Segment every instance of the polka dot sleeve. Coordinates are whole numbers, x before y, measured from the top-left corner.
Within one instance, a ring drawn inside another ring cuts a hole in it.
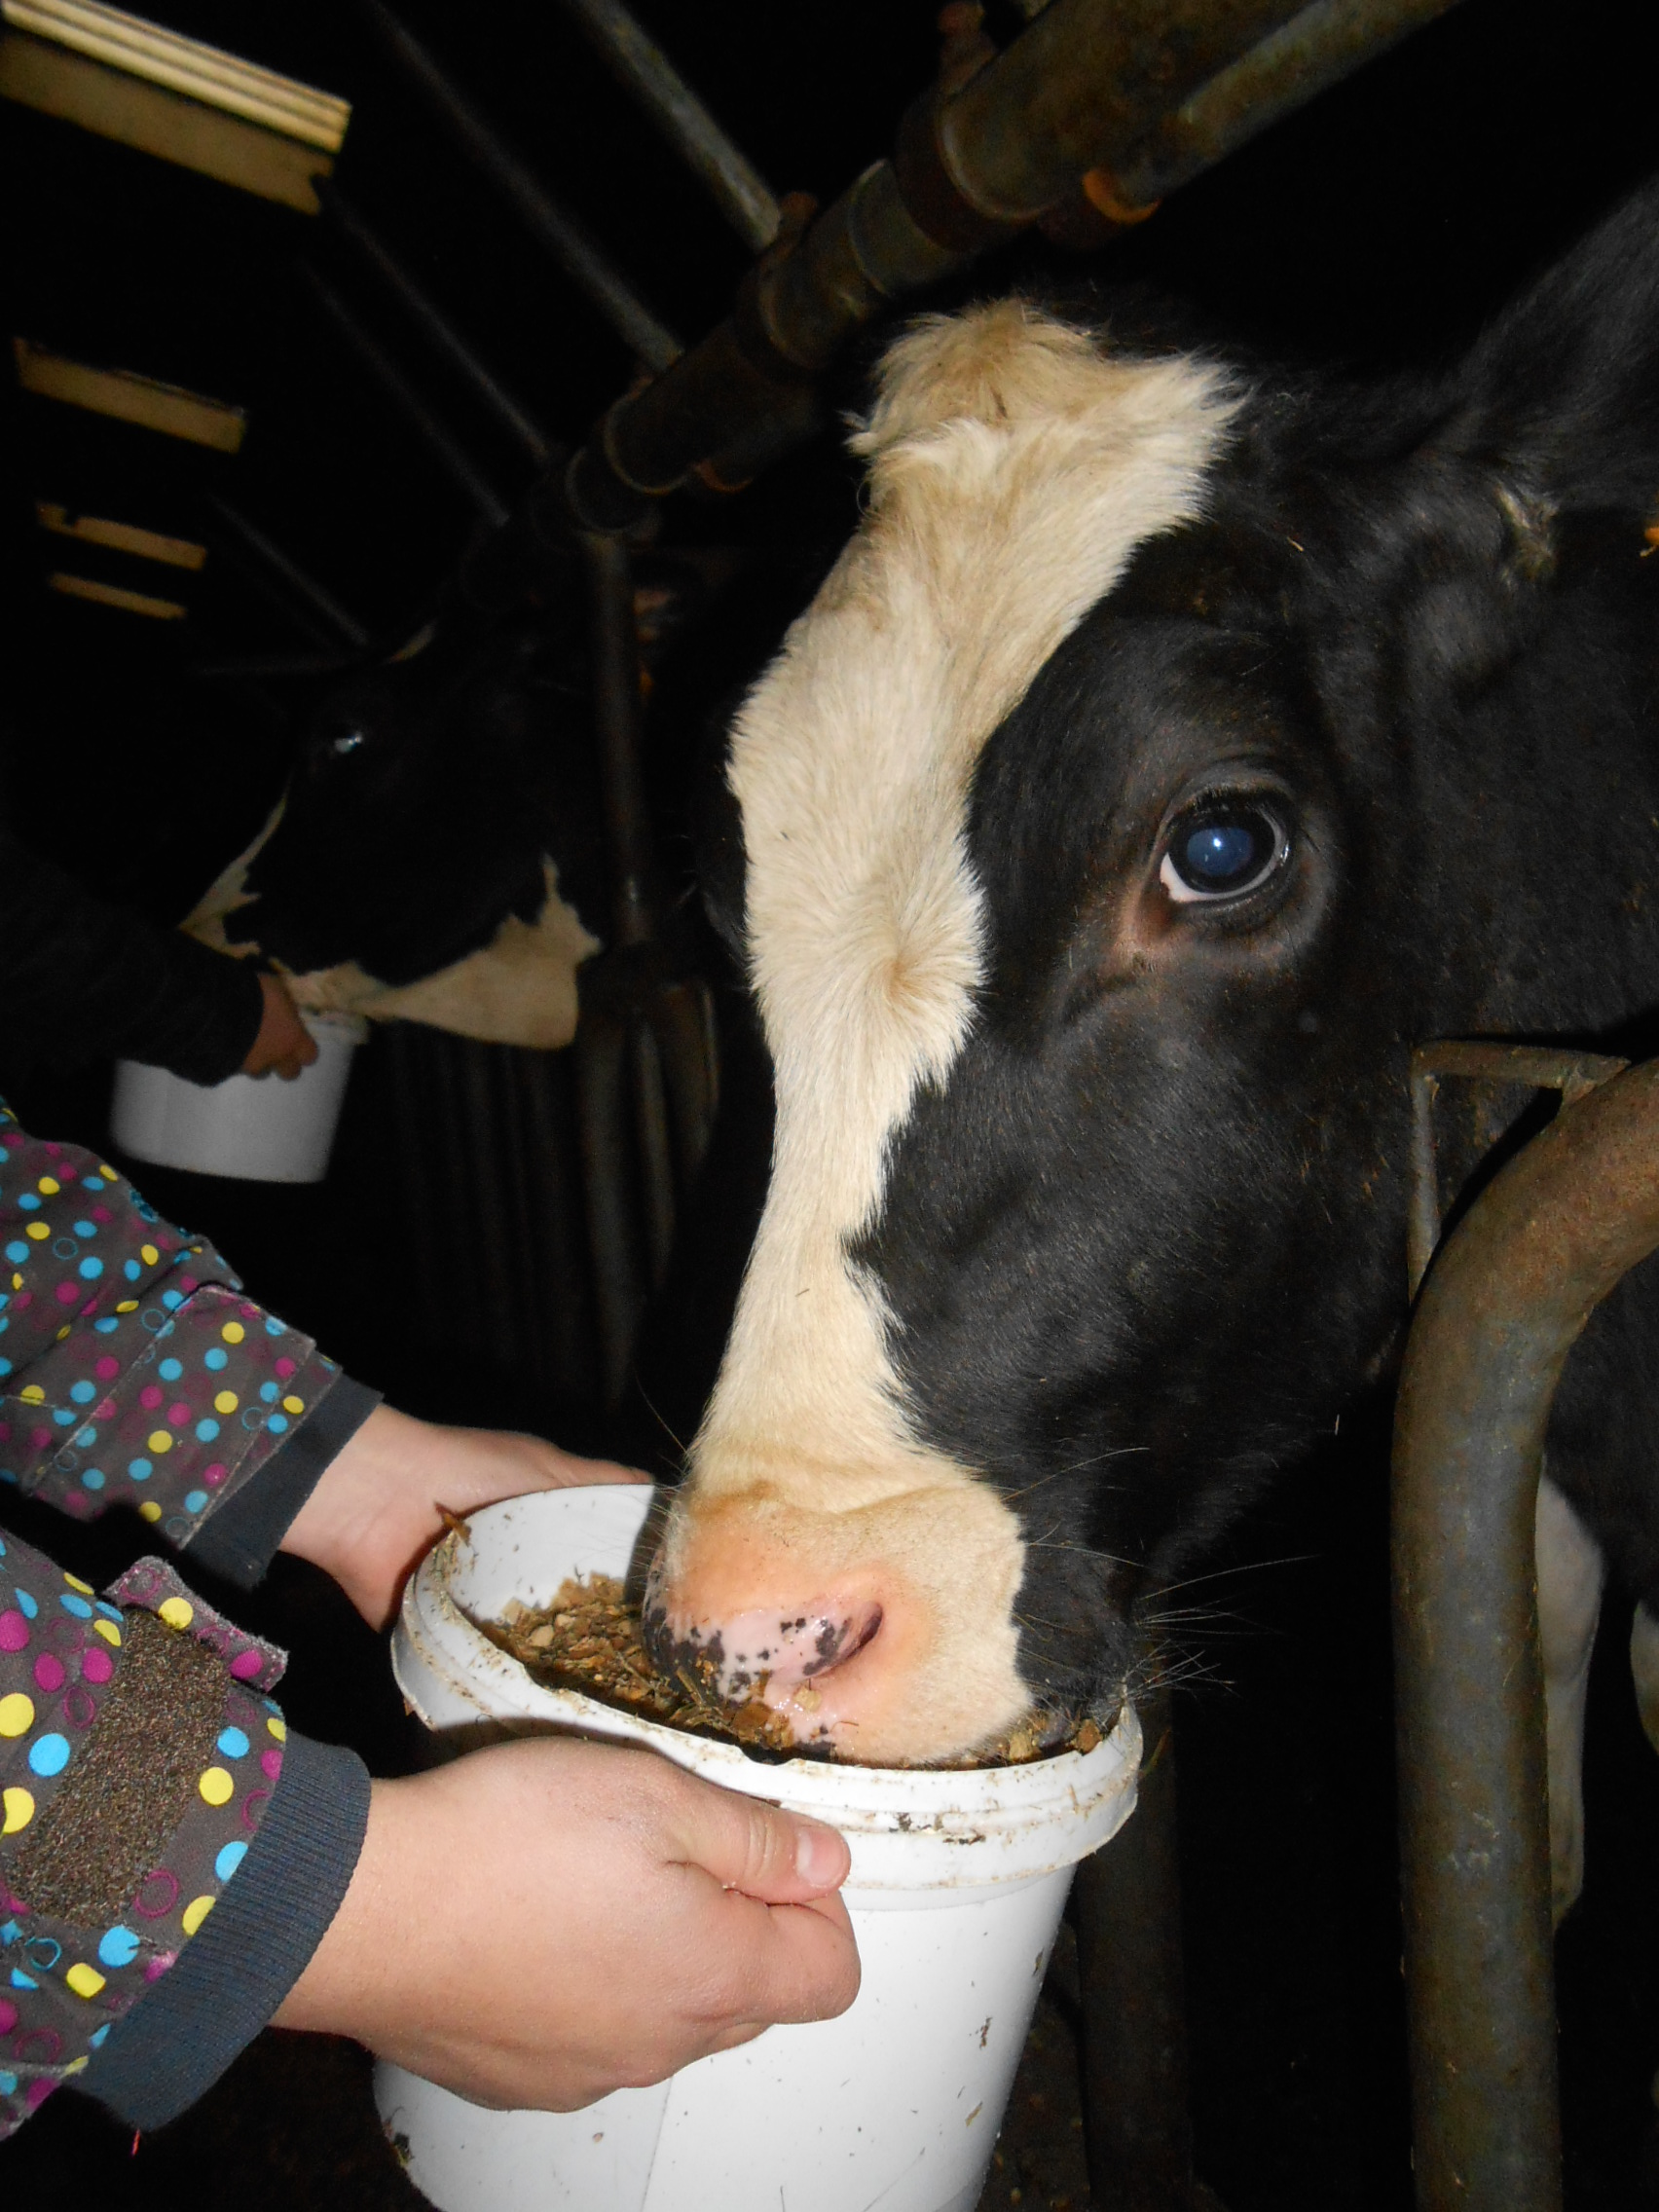
[[[222,1622],[158,1560],[141,1561],[102,1597],[14,1538],[0,1538],[0,2137],[11,2131],[60,2084],[83,2073],[121,2019],[167,1974],[217,1905],[258,1833],[282,1771],[286,1731],[279,1709],[266,1694],[281,1673],[282,1654]]]
[[[32,1139],[0,1103],[0,1477],[85,1521],[120,1500],[181,1547],[296,1431],[339,1379],[339,1369],[307,1338],[247,1300],[235,1273],[204,1240],[167,1226],[116,1170],[75,1147]]]

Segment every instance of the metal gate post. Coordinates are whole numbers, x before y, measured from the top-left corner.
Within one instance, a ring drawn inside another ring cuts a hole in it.
[[[1169,1691],[1160,1688],[1137,1702],[1146,1749],[1134,1815],[1110,1844],[1080,1864],[1073,1892],[1083,2012],[1084,2116],[1091,2202],[1098,2212],[1221,2212],[1217,2199],[1193,2177],[1179,1876],[1175,1758]]]
[[[1533,1514],[1550,1406],[1567,1355],[1600,1300],[1659,1243],[1659,1061],[1624,1072],[1570,1105],[1495,1177],[1439,1254],[1422,1293],[1407,1351],[1395,1429],[1393,1566],[1402,1869],[1417,2204],[1427,2212],[1558,2212],[1562,2203],[1542,1688],[1535,1604]]]

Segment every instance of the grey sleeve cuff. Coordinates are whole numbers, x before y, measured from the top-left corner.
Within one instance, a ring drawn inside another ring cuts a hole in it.
[[[359,1855],[368,1818],[370,1781],[355,1753],[289,1733],[280,1781],[243,1862],[170,1972],[118,2024],[76,2084],[127,2122],[145,2131],[165,2125],[208,2090],[276,2010],[307,1966],[345,1896]]]
[[[382,1400],[382,1394],[342,1373],[292,1436],[219,1509],[209,1514],[187,1545],[187,1557],[242,1589],[252,1588],[264,1576],[284,1535],[330,1464]]]

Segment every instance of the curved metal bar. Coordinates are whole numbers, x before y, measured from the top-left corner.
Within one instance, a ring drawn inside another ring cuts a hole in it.
[[[1620,1074],[1569,1107],[1494,1178],[1437,1258],[1422,1294],[1407,1352],[1395,1430],[1393,1556],[1397,1724],[1416,2190],[1420,2212],[1558,2212],[1561,2189],[1542,1685],[1534,1589],[1534,1509],[1550,1407],[1568,1353],[1599,1301],[1659,1243],[1659,1061]]]

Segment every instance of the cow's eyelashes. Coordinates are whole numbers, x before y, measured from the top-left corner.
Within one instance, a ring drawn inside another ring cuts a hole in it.
[[[1259,800],[1219,798],[1203,801],[1179,817],[1169,833],[1158,876],[1172,903],[1189,905],[1237,902],[1261,890],[1280,872],[1291,851],[1291,838],[1279,814]]]

